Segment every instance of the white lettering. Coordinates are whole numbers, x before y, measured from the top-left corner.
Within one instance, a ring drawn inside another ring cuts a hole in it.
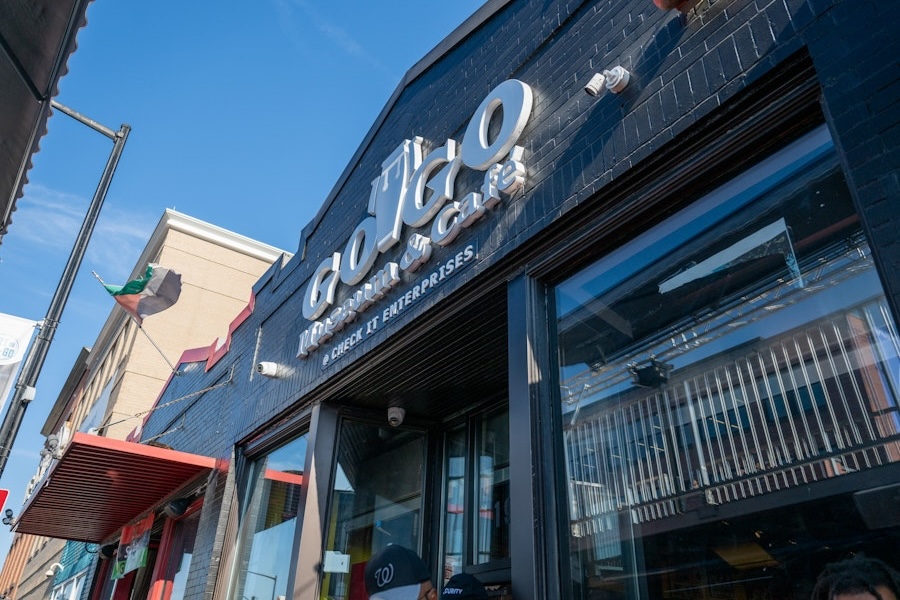
[[[448,139],[445,145],[431,152],[413,174],[406,192],[402,208],[402,214],[403,222],[412,227],[419,227],[427,223],[453,194],[455,179],[462,162],[457,158],[457,146],[454,140]],[[432,192],[426,201],[426,186]],[[432,177],[440,166],[444,167]]]
[[[427,237],[416,233],[410,236],[406,250],[402,256],[400,262],[400,267],[407,272],[414,272],[424,264],[430,258],[432,249],[431,244],[431,240]]]
[[[302,309],[304,318],[308,320],[316,320],[334,301],[334,295],[339,275],[340,261],[340,254],[335,252],[320,264],[306,290]]]
[[[483,183],[481,189],[483,197],[483,203],[486,208],[492,208],[500,202],[500,196],[498,183],[502,166],[498,164],[495,164],[485,171]]]
[[[377,225],[376,229],[377,247],[382,254],[399,241],[402,227],[402,205],[412,173],[418,169],[422,161],[422,137],[416,137],[412,140],[404,140],[390,156],[382,162],[382,175],[372,181],[372,188],[368,205],[368,213],[376,217]]]
[[[510,195],[516,192],[524,185],[526,169],[522,161],[525,149],[520,146],[515,146],[510,153],[510,159],[505,162],[502,166],[497,184],[500,191]]]
[[[474,192],[469,192],[461,201],[454,203],[458,210],[459,214],[459,225],[465,228],[469,227],[482,217],[486,210],[483,203],[481,194]]]
[[[523,131],[531,112],[533,95],[530,87],[519,80],[510,79],[503,82],[494,88],[482,102],[469,122],[463,140],[460,154],[465,165],[473,169],[482,171],[503,158],[513,147]],[[488,141],[488,132],[492,117],[502,106],[502,121],[499,133],[493,142]]]
[[[430,259],[434,246],[448,247],[465,228],[472,227],[489,209],[498,205],[504,196],[510,196],[524,189],[527,172],[523,160],[524,148],[517,144],[529,119],[533,103],[533,92],[529,86],[518,80],[508,80],[495,87],[483,100],[470,119],[461,143],[450,139],[423,158],[423,138],[404,139],[381,164],[381,174],[372,181],[367,208],[369,215],[359,223],[345,244],[343,253],[335,252],[318,266],[306,287],[302,305],[302,316],[313,323],[301,334],[298,356],[306,356],[399,284],[399,268],[411,273],[418,270]],[[391,318],[476,256],[471,244],[439,265],[383,313],[385,319]],[[390,261],[383,270],[365,280],[380,256],[401,241],[403,225],[418,228],[430,223],[429,237],[414,232],[409,237],[398,264]],[[480,190],[467,193],[461,200],[453,202],[456,179],[462,165],[485,173]],[[333,308],[338,281],[358,287],[346,296],[339,306]],[[352,335],[341,343],[339,355],[358,341]],[[376,317],[365,325],[367,333],[380,325]],[[322,363],[329,364],[327,354]],[[327,313],[323,322],[316,321]]]
[[[453,203],[443,208],[433,222],[431,230],[431,240],[435,243],[441,246],[447,246],[457,237],[462,228],[458,221],[459,207],[459,203]]]
[[[348,241],[341,261],[340,276],[343,283],[350,285],[356,284],[364,278],[373,265],[378,255],[376,244],[376,218],[370,217],[363,220],[356,228]]]
[[[348,323],[355,319],[358,313],[374,303],[374,301],[381,298],[400,282],[399,267],[396,262],[388,262],[383,269],[379,270],[364,286],[334,310],[324,322],[314,321],[301,335],[297,354],[297,358],[303,358],[333,336],[335,332],[339,331]]]

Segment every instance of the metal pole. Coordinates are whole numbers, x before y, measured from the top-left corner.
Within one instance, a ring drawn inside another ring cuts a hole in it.
[[[114,132],[52,100],[53,107],[114,140],[113,148],[58,285],[38,334],[30,348],[16,383],[15,391],[0,429],[0,477],[5,469],[14,442],[28,405],[34,397],[36,384],[64,309],[115,171],[131,129],[128,125],[123,124],[118,132]]]

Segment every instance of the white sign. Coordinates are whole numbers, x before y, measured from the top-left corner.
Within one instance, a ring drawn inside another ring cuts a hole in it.
[[[470,120],[461,145],[451,138],[423,158],[421,137],[405,140],[382,163],[382,174],[373,181],[367,209],[369,215],[356,228],[346,243],[343,252],[334,252],[321,262],[308,284],[303,299],[303,317],[313,322],[300,336],[297,358],[305,358],[355,320],[401,282],[401,272],[414,273],[430,260],[434,246],[448,247],[464,228],[472,227],[487,211],[523,188],[526,172],[523,161],[524,149],[516,144],[530,116],[533,101],[532,88],[518,80],[507,80],[495,87],[482,102]],[[420,282],[404,296],[419,295],[457,269],[475,259],[474,248],[470,245]],[[457,175],[463,166],[485,174],[479,191],[471,191],[458,200],[455,185]],[[397,261],[389,261],[372,273],[378,257],[400,243],[404,226],[426,230],[408,235],[405,246]],[[380,323],[377,317],[349,334],[338,347],[346,349],[358,343]],[[499,132],[493,140],[489,140],[489,127],[493,118],[502,107]],[[357,286],[339,305],[335,306],[338,285]],[[324,357],[323,365],[328,364],[330,357]]]
[[[36,322],[34,321],[0,313],[0,411],[2,411],[9,393],[13,386],[18,369],[24,357],[27,348],[30,342]]]
[[[326,551],[323,567],[323,572],[330,573],[349,573],[350,567],[350,556],[351,555],[333,551]]]

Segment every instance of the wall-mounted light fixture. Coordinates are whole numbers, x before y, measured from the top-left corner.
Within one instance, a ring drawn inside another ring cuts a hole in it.
[[[599,96],[603,91],[608,90],[614,93],[619,93],[626,88],[630,80],[630,72],[622,66],[616,66],[611,69],[603,71],[599,73],[595,73],[584,88],[585,92],[592,96]]]
[[[163,511],[168,518],[177,518],[184,514],[190,504],[190,498],[182,497],[183,498],[178,498],[171,501],[166,504]]]
[[[52,564],[49,569],[45,573],[45,577],[49,578],[54,577],[57,573],[63,569],[62,564],[57,562]]]

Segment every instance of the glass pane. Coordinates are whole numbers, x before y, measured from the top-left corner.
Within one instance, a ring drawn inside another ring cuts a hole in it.
[[[465,550],[464,541],[464,517],[466,501],[466,486],[465,482],[466,464],[466,427],[460,427],[448,433],[446,441],[445,485],[446,495],[444,526],[444,547],[443,578],[445,583],[450,577],[462,571]]]
[[[704,210],[688,209],[557,287],[557,320],[569,526],[568,537],[573,598],[736,598],[809,597],[816,577],[825,564],[858,551],[896,565],[900,518],[872,508],[900,489],[900,424],[897,401],[898,335],[844,178],[830,152],[813,160],[788,153],[700,202]]]
[[[323,573],[321,598],[331,600],[366,597],[363,576],[365,565],[371,556],[389,544],[397,544],[420,552],[425,455],[425,437],[423,433],[376,425],[344,421],[340,430],[334,486],[330,503],[331,514],[322,566]]]
[[[280,596],[287,596],[287,582],[296,526],[303,472],[307,449],[307,436],[304,435],[255,462],[252,468],[251,500],[241,523],[240,564],[237,575],[239,579],[234,598],[250,600],[275,600]]]
[[[190,566],[200,513],[198,510],[182,519],[175,525],[172,551],[168,559],[167,568],[167,579],[171,586],[172,590],[168,600],[180,600],[184,597],[185,587]]]
[[[508,410],[483,419],[479,428],[477,462],[479,475],[478,486],[478,515],[475,521],[475,530],[476,549],[475,564],[482,564],[509,556],[509,444],[509,425]]]

